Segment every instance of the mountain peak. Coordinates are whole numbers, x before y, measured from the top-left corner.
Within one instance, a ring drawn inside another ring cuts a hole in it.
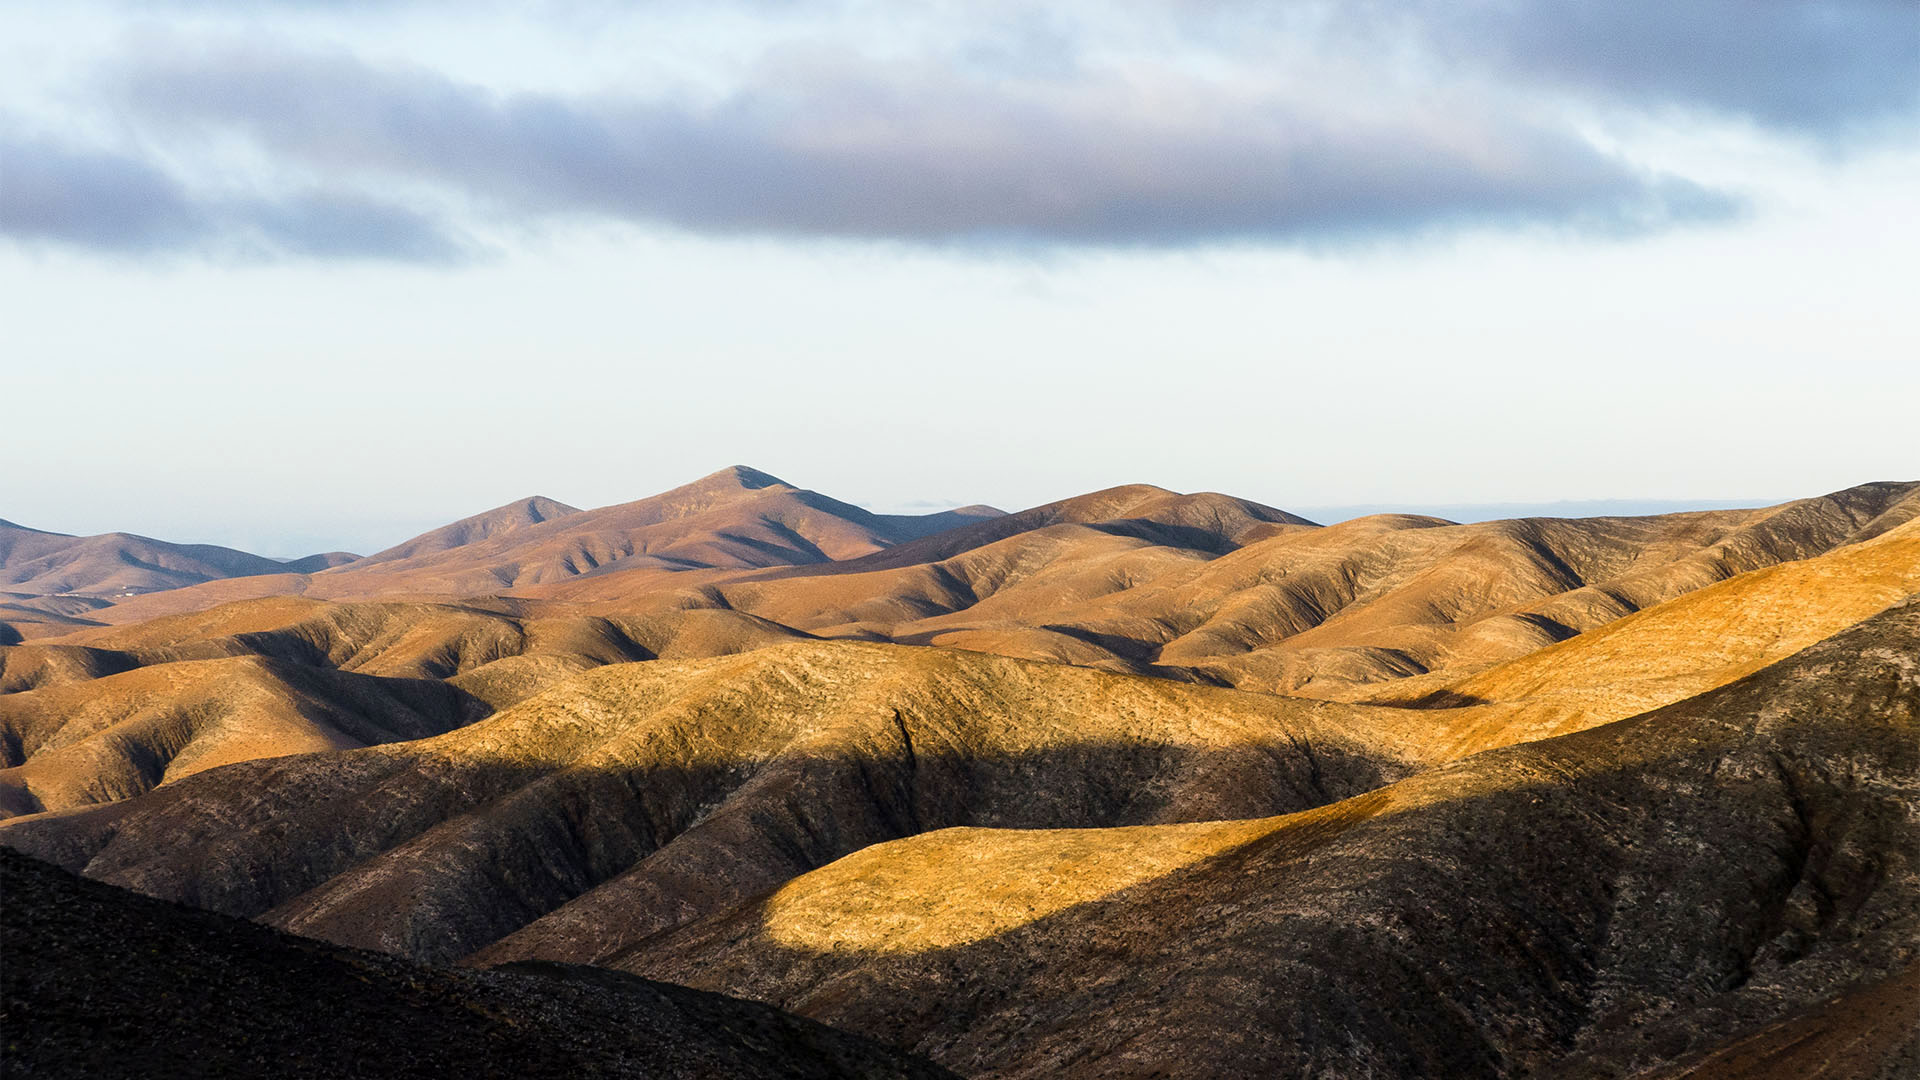
[[[543,496],[535,495],[518,499],[423,534],[360,560],[360,565],[391,562],[438,553],[481,541],[491,536],[533,526],[558,518],[580,513],[579,509]]]
[[[794,486],[766,472],[745,465],[731,465],[701,478],[693,486],[705,487],[721,484],[735,485],[744,489],[752,490],[776,486],[785,487]]]

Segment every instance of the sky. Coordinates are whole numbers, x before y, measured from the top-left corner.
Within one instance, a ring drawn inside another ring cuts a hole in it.
[[[640,498],[735,463],[886,512],[985,502],[1013,509],[1124,482],[1229,493],[1328,518],[1360,508],[1728,505],[1780,501],[1878,479],[1920,479],[1920,5],[1909,1],[1458,0],[800,3],[777,0],[472,2],[0,2],[0,518],[67,533],[121,530],[282,554],[378,547],[529,493],[590,507]]]

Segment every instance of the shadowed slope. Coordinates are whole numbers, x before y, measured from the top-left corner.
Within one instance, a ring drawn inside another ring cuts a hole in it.
[[[1,998],[7,1075],[22,1078],[200,1076],[351,1077],[925,1077],[950,1076],[930,1064],[766,1006],[603,971],[528,964],[508,973],[422,968],[393,958],[323,945],[215,914],[184,909],[82,879],[0,848],[0,881],[8,906],[0,933],[6,960]]]
[[[1852,988],[1904,984],[1920,955],[1920,836],[1910,812],[1920,794],[1920,599],[1914,599],[1729,686],[1652,713],[1570,736],[1482,754],[1331,806],[1264,821],[1067,832],[945,831],[865,849],[738,909],[635,944],[611,965],[758,998],[916,1050],[971,1076],[1444,1075],[1631,1075],[1692,1054],[1720,1055]],[[1857,1075],[1892,1075],[1913,1054],[1912,1033],[1866,1028],[1860,1041],[1876,1056]]]
[[[127,798],[182,777],[239,761],[421,738],[450,730],[490,712],[482,702],[450,685],[428,680],[371,678],[256,656],[169,664],[129,671],[96,680],[0,696],[0,816],[66,808]]]
[[[407,744],[235,765],[86,813],[8,822],[0,838],[108,881],[338,941],[431,958],[453,958],[528,927],[490,955],[586,961],[664,927],[747,898],[868,844],[946,825],[1059,826],[1245,817],[1325,803],[1406,774],[1422,713],[1277,699],[973,654],[842,643],[798,643],[719,660],[618,665],[579,675],[487,720],[446,736]]]

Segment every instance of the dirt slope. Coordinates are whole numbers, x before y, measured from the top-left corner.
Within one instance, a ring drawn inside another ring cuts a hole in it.
[[[757,998],[918,1051],[971,1076],[1300,1075],[1623,1076],[1693,1058],[1706,1076],[1748,1060],[1758,1038],[1784,1063],[1781,1034],[1836,996],[1907,984],[1920,957],[1920,834],[1911,817],[1920,795],[1920,597],[1723,688],[1627,721],[1552,740],[1488,752],[1327,807],[1262,821],[1091,831],[948,830],[866,849],[739,908],[639,943],[607,962],[620,968]],[[1887,1006],[1818,1029],[1859,1052],[1860,1076],[1893,1076],[1915,1054],[1915,1033]]]
[[[868,844],[954,824],[1054,827],[1256,816],[1340,799],[1405,774],[1415,762],[1420,713],[1283,699],[966,653],[847,643],[791,643],[719,660],[612,665],[576,676],[490,718],[436,739],[246,763],[184,779],[115,805],[0,824],[0,840],[111,882],[336,941],[449,960],[524,930],[494,954],[585,961],[668,925],[747,898]]]
[[[218,579],[283,573],[289,568],[286,563],[233,549],[209,545],[176,544],[126,533],[79,537],[31,529],[0,520],[0,591],[30,596],[53,595],[112,597],[174,589]]]

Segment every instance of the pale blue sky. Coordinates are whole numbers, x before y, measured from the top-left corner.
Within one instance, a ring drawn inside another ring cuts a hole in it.
[[[1285,507],[1780,498],[1920,473],[1913,422],[1920,370],[1920,7],[1897,1],[1584,5],[1565,0],[1268,5],[1221,0],[1071,4],[681,4],[200,3],[0,5],[0,352],[9,464],[0,473],[0,517],[67,532],[122,529],[289,554],[328,546],[372,550],[419,529],[533,492],[588,506],[636,498],[735,462],[880,509],[981,500],[1013,508],[1120,482],[1227,491]]]

